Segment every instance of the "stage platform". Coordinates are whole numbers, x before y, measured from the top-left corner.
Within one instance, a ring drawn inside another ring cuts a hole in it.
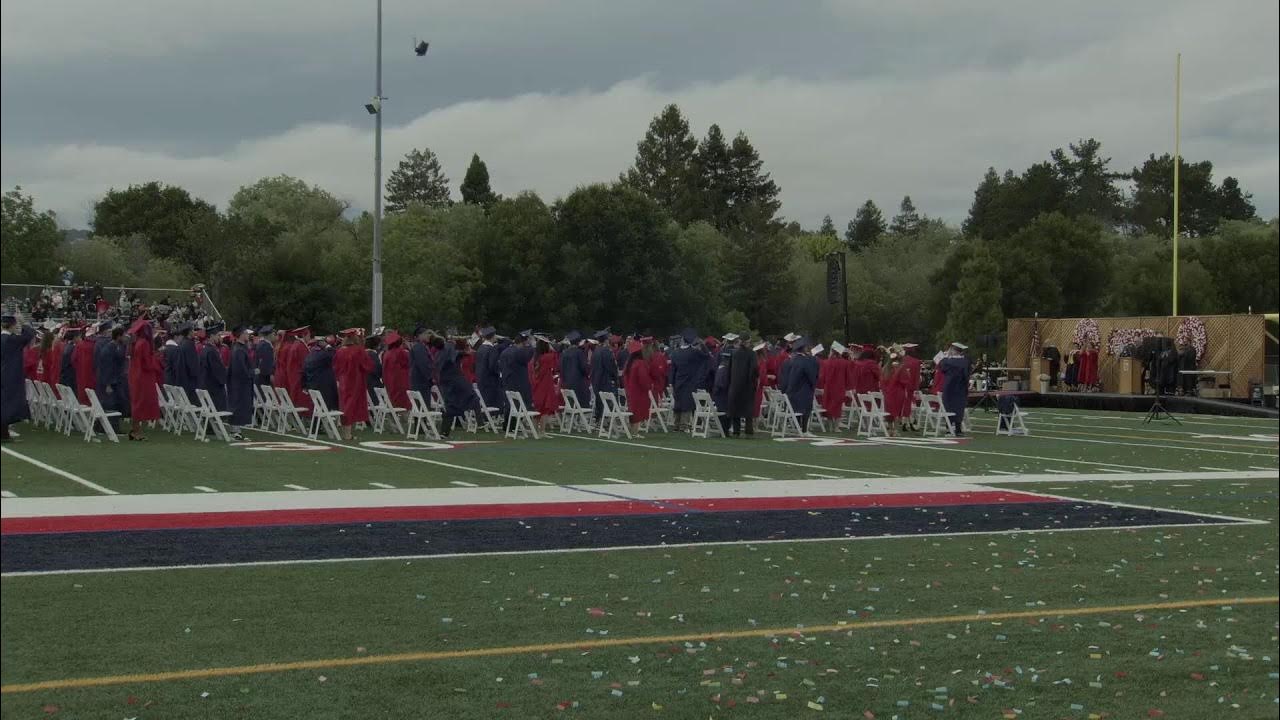
[[[1015,392],[1000,391],[999,395],[1016,395],[1022,407],[1044,407],[1095,410],[1147,412],[1156,396],[1109,393],[1059,392],[1041,393],[1025,391]],[[1271,418],[1280,419],[1280,411],[1274,408],[1254,406],[1244,402],[1183,396],[1163,396],[1163,402],[1166,409],[1175,414],[1203,414]],[[981,398],[983,393],[970,393],[971,403],[977,403]]]

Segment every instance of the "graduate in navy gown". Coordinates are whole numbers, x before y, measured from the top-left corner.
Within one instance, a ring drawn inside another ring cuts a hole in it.
[[[379,352],[382,342],[382,336],[372,336],[366,339],[366,352],[372,363],[372,368],[366,376],[366,389],[370,397],[374,397],[376,388],[383,387],[383,369]]]
[[[603,403],[598,396],[603,392],[617,393],[618,371],[616,357],[607,343],[610,336],[609,329],[596,332],[593,336],[600,344],[592,354],[590,366],[592,389],[596,399],[593,415],[598,422],[603,414]]]
[[[496,343],[496,330],[492,327],[485,327],[478,332],[482,339],[476,353],[475,367],[476,379],[476,386],[486,406],[498,409],[499,413],[505,415],[505,396],[503,395],[499,360],[500,350]]]
[[[729,382],[730,364],[732,354],[739,336],[735,333],[728,333],[722,337],[723,341],[715,354],[716,360],[716,367],[713,378],[712,391],[712,397],[723,426],[728,427]]]
[[[694,410],[693,392],[698,389],[703,367],[703,353],[693,346],[698,336],[694,329],[685,329],[681,334],[680,345],[670,353],[670,382],[673,392],[675,421],[678,430],[688,429],[690,413]]]
[[[304,388],[308,390],[318,390],[325,401],[326,407],[330,410],[335,410],[339,408],[339,396],[336,376],[333,367],[334,350],[330,343],[317,338],[303,361],[302,375]]]
[[[587,407],[589,403],[589,388],[588,384],[589,370],[585,352],[581,346],[583,338],[580,332],[573,330],[566,335],[564,340],[567,346],[560,354],[560,388],[571,390],[577,399],[580,406]]]
[[[2,320],[3,334],[0,343],[0,440],[7,442],[11,440],[11,434],[9,426],[30,417],[29,407],[26,399],[25,380],[23,365],[23,352],[36,336],[36,331],[28,324],[17,328],[17,315],[4,315]]]
[[[260,381],[260,376],[256,375],[249,357],[249,343],[251,336],[248,327],[241,326],[233,329],[232,334],[233,345],[231,349],[230,364],[227,370],[227,396],[229,408],[232,414],[229,419],[233,440],[242,440],[241,428],[250,424],[253,418],[253,384]]]
[[[253,366],[256,384],[271,386],[272,382],[272,377],[275,371],[275,354],[272,342],[275,336],[275,328],[271,325],[265,325],[258,329],[259,340],[254,348],[251,360]]]
[[[431,398],[431,388],[434,383],[435,370],[429,343],[434,333],[423,326],[417,326],[414,331],[416,341],[412,343],[409,349],[410,391],[416,391],[421,394],[423,401],[430,404]]]
[[[462,418],[468,410],[479,411],[479,403],[473,387],[466,379],[462,372],[460,362],[461,357],[455,344],[438,336],[432,339],[432,346],[436,350],[435,361],[444,405],[441,432],[443,438],[448,439],[456,419]]]
[[[183,388],[189,401],[196,402],[195,391],[199,386],[200,380],[200,360],[195,343],[191,336],[192,328],[191,324],[182,324],[177,330],[178,349],[169,363],[173,368],[173,384]]]
[[[96,385],[95,390],[104,411],[108,413],[115,411],[121,414],[110,419],[112,427],[118,431],[120,417],[130,417],[131,409],[128,391],[126,356],[123,340],[125,327],[110,327],[110,323],[103,323],[108,327],[101,327],[94,351],[94,364]],[[104,332],[109,329],[110,333],[109,338]]]
[[[532,389],[530,381],[529,364],[536,353],[531,344],[532,330],[524,330],[517,335],[510,346],[502,350],[499,360],[503,391],[519,392],[527,409],[532,409],[533,405]]]
[[[817,359],[810,353],[807,339],[801,338],[794,343],[792,355],[784,364],[780,374],[780,388],[787,396],[795,412],[799,413],[799,421],[802,431],[806,432],[814,401],[814,395],[818,383],[819,365]]]
[[[952,420],[955,434],[958,438],[962,433],[962,425],[968,401],[968,390],[971,371],[970,361],[966,354],[967,346],[957,342],[952,344],[938,364],[938,371],[942,373],[944,378],[941,395],[942,402],[947,412],[953,413]]]
[[[74,353],[76,345],[83,340],[79,339],[80,328],[72,327],[67,329],[64,340],[60,368],[59,383],[73,389],[76,387],[76,379],[74,361]]]
[[[227,369],[221,358],[217,343],[215,342],[216,334],[222,330],[223,325],[219,323],[206,328],[208,339],[204,344],[200,353],[199,378],[199,387],[205,390],[210,396],[216,409],[220,411],[227,411]]]

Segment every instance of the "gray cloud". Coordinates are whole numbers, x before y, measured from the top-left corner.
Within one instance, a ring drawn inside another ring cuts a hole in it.
[[[1274,2],[1045,4],[827,1],[821,2],[602,3],[579,0],[497,3],[449,1],[426,6],[386,0],[387,163],[416,145],[433,147],[457,181],[473,151],[488,161],[496,190],[509,193],[530,187],[551,198],[585,182],[611,179],[628,164],[648,120],[667,102],[679,102],[699,134],[712,122],[748,132],[783,190],[784,214],[813,226],[827,212],[842,222],[868,196],[890,209],[908,192],[925,212],[957,221],[965,215],[975,183],[987,166],[1022,168],[1080,137],[1097,136],[1120,170],[1172,148],[1172,59],[1178,47],[1184,51],[1184,155],[1214,161],[1218,176],[1237,175],[1266,215],[1277,210],[1277,9]],[[246,0],[107,3],[73,0],[54,3],[8,0],[0,8],[4,65],[0,104],[1,182],[23,184],[71,225],[83,224],[94,199],[109,187],[155,179],[181,184],[221,204],[241,185],[283,171],[322,185],[362,208],[370,204],[371,127],[361,105],[372,93],[372,19],[368,4]],[[433,41],[426,60],[413,59],[408,47],[415,33]]]

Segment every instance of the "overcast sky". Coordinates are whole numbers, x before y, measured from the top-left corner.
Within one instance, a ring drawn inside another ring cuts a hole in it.
[[[612,180],[629,165],[648,122],[669,101],[681,105],[699,138],[711,123],[748,134],[782,190],[783,215],[813,227],[829,212],[841,227],[867,197],[889,210],[909,193],[923,212],[957,222],[964,218],[977,182],[988,165],[1019,170],[1082,137],[1097,137],[1117,169],[1129,169],[1151,153],[1172,152],[1174,53],[1183,52],[1183,155],[1215,164],[1215,179],[1236,175],[1265,217],[1277,214],[1280,167],[1280,21],[1276,0],[1083,0],[1072,3],[998,0],[688,0],[628,2],[593,0],[384,0],[384,158],[388,171],[409,148],[427,146],[439,154],[456,190],[473,151],[487,162],[495,191],[506,194],[533,188],[549,201],[584,183]],[[19,183],[68,227],[84,226],[103,191],[155,179],[182,186],[221,207],[241,185],[281,172],[315,182],[361,209],[372,205],[372,123],[362,106],[374,94],[374,0],[5,0],[0,7],[0,181],[6,190]],[[414,37],[432,42],[426,59],[412,55]]]

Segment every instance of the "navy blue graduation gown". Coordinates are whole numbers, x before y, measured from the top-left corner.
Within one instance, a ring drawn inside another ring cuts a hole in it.
[[[185,338],[179,342],[178,349],[172,359],[174,384],[181,387],[185,390],[189,400],[196,402],[195,391],[200,385],[200,360],[193,339]]]
[[[719,414],[724,414],[728,412],[729,379],[729,364],[732,353],[727,350],[719,352],[717,366],[714,372],[714,379],[712,389],[712,398]]]
[[[459,361],[460,357],[456,347],[447,343],[436,355],[436,365],[438,372],[442,396],[444,401],[446,414],[453,416],[460,416],[468,410],[478,409],[478,400],[473,387],[462,373]]]
[[[253,385],[255,381],[254,367],[250,364],[248,348],[243,343],[235,343],[232,348],[230,366],[227,370],[227,399],[231,415],[229,421],[231,425],[244,426],[251,423],[253,414]]]
[[[6,426],[31,417],[26,398],[23,351],[35,336],[35,331],[30,325],[24,325],[19,333],[5,333],[0,344],[0,422]]]
[[[372,362],[373,367],[366,377],[366,385],[370,396],[373,396],[375,388],[383,387],[382,368],[382,363],[379,355],[375,350],[369,349],[365,349]]]
[[[77,386],[74,365],[74,351],[77,344],[84,340],[78,340],[65,343],[62,353],[60,369],[59,383],[65,385],[74,390]]]
[[[794,354],[783,367],[782,375],[785,379],[786,384],[780,386],[789,399],[794,410],[807,417],[813,408],[815,391],[818,381],[819,367],[817,359],[806,353],[804,354]]]
[[[120,412],[122,417],[129,417],[131,409],[128,392],[126,357],[123,345],[101,336],[96,342],[94,350],[94,363],[96,384],[95,391],[104,410],[108,412],[115,411]]]
[[[179,347],[177,343],[172,341],[166,341],[161,351],[163,359],[164,384],[169,385],[177,385],[176,378],[177,356],[179,352]]]
[[[672,351],[670,358],[670,382],[673,388],[674,402],[674,412],[681,413],[691,412],[694,408],[693,392],[698,389],[703,369],[703,354],[692,347],[686,346]]]
[[[200,387],[208,392],[216,409],[220,411],[227,411],[227,369],[222,362],[217,347],[211,343],[205,343],[200,359]]]
[[[431,388],[433,384],[434,368],[433,360],[427,344],[420,342],[414,342],[410,347],[409,355],[410,377],[410,390],[419,392],[424,400],[429,404],[431,399]]]
[[[523,346],[511,345],[502,351],[499,360],[503,390],[519,392],[527,409],[532,409],[532,390],[530,382],[528,365],[535,355],[535,351],[533,347],[527,345]]]
[[[612,351],[606,347],[600,347],[592,353],[590,366],[591,382],[594,393],[607,392],[616,392],[617,388],[618,370],[616,358]]]
[[[506,407],[505,397],[502,392],[501,374],[499,365],[500,349],[492,343],[483,343],[477,351],[475,372],[477,376],[476,386],[484,400],[486,406],[501,409]]]
[[[304,388],[318,390],[323,398],[328,409],[333,410],[339,409],[339,402],[337,382],[333,367],[334,350],[330,348],[311,350],[303,360],[303,380]]]
[[[947,412],[954,413],[953,422],[955,427],[959,428],[968,402],[968,390],[971,368],[968,357],[959,356],[957,357],[944,357],[938,364],[939,371],[943,372],[944,377],[941,395],[942,402]]]
[[[560,358],[561,388],[571,390],[581,406],[585,407],[589,404],[588,368],[584,351],[581,347],[572,344],[562,352]]]
[[[269,341],[262,339],[257,345],[254,352],[253,363],[256,369],[255,380],[258,384],[270,385],[275,369],[275,362],[274,349]]]

